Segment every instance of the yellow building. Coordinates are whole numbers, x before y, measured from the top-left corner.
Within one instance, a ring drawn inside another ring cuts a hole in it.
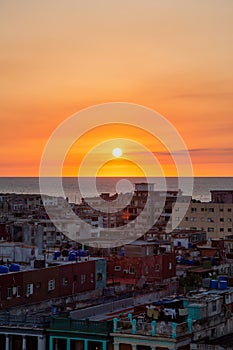
[[[172,228],[182,229],[189,230],[205,230],[207,234],[207,238],[218,238],[225,237],[233,233],[233,191],[211,191],[211,202],[201,202],[193,200],[190,204],[188,209],[185,214],[183,210],[186,210],[185,205],[181,203],[176,210],[172,215]],[[182,221],[179,224],[177,228],[176,226],[179,221],[181,217],[183,217]]]

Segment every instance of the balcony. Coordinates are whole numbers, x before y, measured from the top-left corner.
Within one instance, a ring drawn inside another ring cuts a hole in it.
[[[147,336],[151,336],[169,338],[178,338],[186,336],[190,334],[188,324],[187,322],[178,323],[161,321],[157,322],[143,322],[138,319],[136,323],[134,319],[135,325],[127,318],[119,320],[118,325],[116,332],[119,333],[134,334]]]

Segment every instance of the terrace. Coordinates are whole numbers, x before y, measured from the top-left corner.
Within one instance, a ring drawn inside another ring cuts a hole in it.
[[[179,338],[187,336],[191,333],[191,327],[192,327],[190,322],[181,322],[181,323],[165,321],[154,321],[146,320],[143,316],[139,316],[133,320],[129,314],[127,317],[118,319],[114,319],[113,324],[114,322],[113,331],[115,333],[128,334],[144,336],[148,336],[168,338]]]

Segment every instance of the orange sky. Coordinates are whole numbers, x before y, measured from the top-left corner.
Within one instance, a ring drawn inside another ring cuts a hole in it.
[[[69,0],[65,1],[9,0],[1,0],[0,5],[0,67],[1,73],[0,96],[1,115],[0,148],[0,176],[38,176],[41,155],[47,140],[57,125],[82,108],[104,102],[121,101],[142,104],[157,111],[168,119],[178,130],[190,151],[195,176],[233,176],[232,156],[233,106],[233,0],[227,0],[163,0],[85,1]],[[152,152],[161,151],[156,142],[149,143]],[[73,174],[72,161],[67,166],[65,174]],[[146,144],[148,138],[141,136],[141,142]],[[80,147],[85,144],[89,145],[88,137]],[[98,140],[99,136],[98,132],[92,138]],[[168,170],[168,174],[173,175],[174,171]],[[81,159],[79,154],[77,164]]]

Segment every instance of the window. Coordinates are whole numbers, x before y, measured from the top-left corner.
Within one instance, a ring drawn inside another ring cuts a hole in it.
[[[224,228],[220,228],[220,232],[224,232]]]
[[[121,271],[121,266],[115,266],[115,271]]]
[[[84,284],[86,281],[86,274],[81,274],[81,284]]]
[[[53,291],[55,288],[55,279],[51,279],[53,280],[49,280],[48,283],[48,291]]]
[[[222,208],[220,208],[219,211],[222,212],[225,210]]]
[[[15,297],[20,297],[20,290],[21,290],[20,286],[16,286],[18,287],[13,287],[13,295],[17,296]]]
[[[191,208],[191,212],[197,212],[197,208],[195,207],[193,208]]]
[[[230,228],[228,228],[228,232],[232,232],[232,229]]]
[[[213,312],[217,310],[217,305],[216,301],[213,301],[212,304],[212,310]]]
[[[169,267],[168,265],[169,270],[172,270],[172,262],[169,262]]]
[[[21,292],[20,294],[21,290],[21,288],[22,287],[18,286],[16,288],[16,297],[20,297],[20,296]]]
[[[149,268],[147,264],[145,267],[145,274],[148,274],[149,272]]]
[[[210,222],[214,222],[214,219],[212,218],[208,218],[207,221]]]
[[[68,286],[68,279],[69,278],[65,277],[63,279],[63,286]]]
[[[231,212],[232,211],[231,208],[228,208],[228,212]]]
[[[207,231],[210,232],[214,232],[214,228],[210,227],[208,227]]]
[[[178,212],[179,212],[179,207],[177,207],[175,211]]]
[[[160,265],[158,264],[157,263],[155,269],[157,272],[160,271]]]
[[[13,294],[13,292],[12,288],[7,288],[7,299],[8,299],[12,298]]]
[[[135,272],[135,267],[134,266],[130,266],[129,268],[129,272],[130,274],[134,274]]]
[[[214,212],[214,208],[209,208],[208,211],[210,212]]]
[[[190,221],[194,221],[192,222],[197,221],[197,218],[196,217],[192,217],[191,216]]]
[[[231,218],[227,218],[227,222],[232,222],[232,219]]]
[[[220,218],[220,222],[224,222],[224,218]]]
[[[196,242],[200,241],[200,235],[195,235],[197,234],[193,235],[192,236],[191,242],[192,240],[192,242]]]
[[[188,221],[188,217],[185,217],[185,221]]]
[[[202,207],[201,210],[202,212],[206,210]]]
[[[37,282],[36,285],[37,290],[38,289],[41,288],[41,282]]]
[[[94,283],[94,273],[91,273],[90,276],[90,282],[93,283]]]
[[[205,220],[205,218],[203,217],[201,217],[201,221],[204,222]]]
[[[26,292],[27,296],[29,296],[33,294],[33,283],[28,283],[27,285]]]
[[[103,277],[102,273],[98,273],[97,276],[97,281],[102,281]]]
[[[217,329],[214,328],[212,329],[211,330],[211,337],[215,337],[215,332],[216,334],[215,330]]]

